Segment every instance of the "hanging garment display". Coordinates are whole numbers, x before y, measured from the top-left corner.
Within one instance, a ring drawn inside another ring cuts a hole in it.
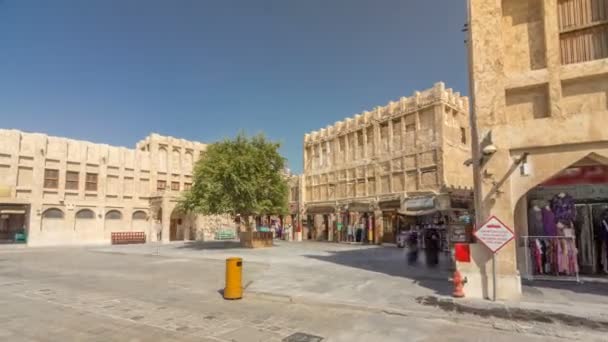
[[[561,223],[567,226],[571,226],[576,217],[575,202],[572,196],[562,193],[560,193],[554,197],[551,201],[551,209],[555,216],[556,223]]]
[[[608,210],[603,213],[603,218],[601,222],[602,226],[600,232],[601,254],[601,261],[604,273],[608,274]]]
[[[594,256],[593,250],[592,237],[592,228],[591,223],[589,219],[589,215],[579,215],[578,220],[580,220],[580,239],[579,241],[580,247],[581,265],[592,265]]]
[[[536,267],[537,271],[540,275],[544,273],[543,258],[542,244],[537,240],[536,239],[533,243],[533,248],[534,260],[536,263]]]
[[[577,258],[577,250],[574,238],[537,238],[529,242],[530,256],[533,274],[540,275],[563,275],[572,276],[579,273],[579,268]]]
[[[557,234],[556,219],[554,214],[551,210],[550,208],[546,207],[542,209],[542,222],[545,237],[546,236],[556,236]]]
[[[529,209],[528,216],[528,235],[533,236],[540,236],[544,234],[543,221],[543,214],[541,209],[537,206],[533,206],[533,207]]]

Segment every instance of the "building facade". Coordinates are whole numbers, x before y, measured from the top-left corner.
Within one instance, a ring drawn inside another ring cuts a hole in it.
[[[516,239],[501,250],[497,257],[497,275],[496,291],[499,299],[517,298],[521,293],[521,278],[543,276],[573,277],[575,272],[595,274],[605,268],[608,235],[601,234],[608,201],[606,167],[608,160],[608,132],[603,125],[608,115],[608,0],[471,0],[470,15],[471,68],[476,112],[482,147],[491,145],[496,148],[495,154],[482,158],[481,171],[482,185],[481,198],[483,219],[493,214],[515,230]],[[469,281],[466,286],[467,296],[488,297],[493,293],[491,254],[484,246],[475,243],[472,247],[473,262],[459,264],[460,268]],[[555,246],[568,261],[557,266],[550,261],[541,265],[543,259],[532,260],[532,255],[541,256]],[[545,249],[530,250],[537,243]]]
[[[109,244],[112,232],[145,232],[148,241],[163,241],[213,238],[214,231],[223,227],[233,227],[231,220],[225,217],[204,217],[180,213],[176,208],[181,192],[191,187],[193,165],[206,149],[206,144],[152,134],[137,144],[135,149],[111,146],[14,130],[0,130],[0,240],[11,241],[17,232],[26,233],[28,245]]]
[[[304,230],[303,238],[335,241],[353,239],[377,243],[394,241],[398,213],[416,215],[425,210],[434,210],[436,205],[448,209],[458,196],[470,197],[471,177],[462,164],[470,158],[468,112],[468,99],[446,88],[443,83],[438,83],[432,88],[412,95],[336,123],[323,129],[304,135],[304,154],[303,195],[307,226]],[[352,225],[362,225],[364,236],[348,237]]]

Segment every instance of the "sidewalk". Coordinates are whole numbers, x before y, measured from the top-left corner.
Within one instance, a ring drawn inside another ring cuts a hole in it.
[[[246,294],[273,300],[322,306],[345,306],[353,309],[366,310],[410,316],[436,318],[456,312],[475,315],[481,317],[493,317],[523,322],[557,323],[575,327],[585,327],[608,332],[608,285],[595,283],[573,283],[541,282],[527,283],[523,285],[524,294],[521,300],[516,302],[498,302],[470,299],[455,300],[451,298],[452,286],[447,280],[451,275],[445,266],[434,269],[427,268],[422,261],[416,266],[408,266],[405,261],[406,250],[392,247],[362,246],[322,243],[279,243],[275,248],[257,249],[242,249],[235,243],[209,244],[181,244],[164,245],[116,246],[98,248],[99,251],[121,253],[150,254],[171,257],[223,260],[228,257],[239,256],[244,259],[244,272],[248,272],[247,264],[253,263],[266,265],[259,272],[247,275],[251,282],[247,285]]]

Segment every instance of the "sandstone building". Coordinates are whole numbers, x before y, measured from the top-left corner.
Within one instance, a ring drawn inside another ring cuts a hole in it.
[[[491,144],[496,147],[496,154],[484,158],[482,165],[482,218],[495,215],[515,230],[516,239],[498,253],[497,269],[498,277],[496,290],[499,299],[517,298],[521,293],[521,278],[534,276],[574,278],[574,268],[558,269],[549,264],[539,265],[531,257],[532,241],[551,247],[559,240],[559,250],[566,250],[570,265],[575,261],[581,274],[593,275],[606,269],[607,235],[602,235],[602,222],[608,208],[608,131],[605,127],[608,111],[608,0],[471,0],[470,22],[471,62],[476,114],[483,147]],[[485,247],[475,243],[472,247],[473,262],[458,265],[470,282],[466,285],[467,295],[487,298],[493,292],[491,254]],[[552,218],[538,227],[534,210],[545,218],[557,215],[557,222]],[[563,214],[561,205],[575,208]],[[552,235],[551,239],[535,238],[547,234]]]
[[[344,120],[304,136],[304,154],[303,196],[307,218],[303,238],[334,241],[347,239],[347,226],[360,223],[365,225],[365,238],[376,243],[393,241],[399,214],[419,216],[428,211],[447,210],[465,201],[464,210],[470,200],[471,174],[462,164],[470,158],[468,112],[468,99],[446,88],[443,83],[437,83],[434,87]]]
[[[206,144],[152,134],[137,144],[135,149],[111,146],[14,130],[0,130],[0,240],[11,241],[16,232],[26,232],[29,245],[109,243],[112,232],[145,232],[148,241],[164,240],[213,239],[215,230],[225,227],[233,227],[232,220],[224,217],[205,217],[181,214],[175,208],[181,191],[191,188],[193,163],[205,152]]]

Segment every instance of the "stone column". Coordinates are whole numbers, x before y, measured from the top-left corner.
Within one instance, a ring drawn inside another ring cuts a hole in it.
[[[406,149],[406,140],[407,142],[406,135],[406,121],[405,117],[407,116],[401,116],[401,122],[400,120],[401,126],[401,150],[405,152],[402,153],[405,153]]]
[[[332,166],[333,164],[333,159],[332,150],[330,142],[330,140],[326,140],[328,141],[324,142],[326,145],[326,157],[325,155],[326,161],[325,166],[328,167]]]
[[[364,159],[368,158],[368,153],[369,149],[368,146],[367,127],[366,125],[363,129],[363,157]]]
[[[344,147],[345,145],[344,153],[343,157],[342,155],[343,165],[344,165],[349,163],[349,159],[351,148],[349,140],[349,134],[345,134],[344,136],[345,142]]]
[[[381,145],[380,134],[380,127],[378,123],[376,121],[373,126],[374,132],[374,154],[375,156],[379,156],[380,154]]]
[[[162,225],[161,240],[164,244],[170,242],[170,233],[171,215],[173,211],[173,207],[168,203],[168,199],[163,197],[162,202]]]
[[[335,218],[336,215],[334,214],[329,214],[328,217],[327,227],[328,231],[327,230],[328,241],[334,241],[334,222],[336,221]]]
[[[548,89],[549,103],[549,115],[558,117],[563,115],[561,108],[562,91],[560,71],[561,69],[560,42],[558,25],[558,0],[543,0],[544,26],[544,33],[546,66],[548,71],[549,79]]]
[[[382,244],[382,239],[384,231],[382,210],[381,212],[380,208],[376,207],[374,210],[374,218],[375,224],[373,238],[374,243],[379,245]]]
[[[337,206],[336,209],[336,221],[335,219],[336,225],[336,229],[337,233],[336,242],[341,242],[345,233],[344,229],[345,229],[344,225],[343,224],[343,214],[339,206]],[[342,226],[341,230],[338,230],[338,228],[341,224]]]
[[[353,134],[353,141],[354,143],[352,155],[353,156],[353,160],[358,160],[359,156],[359,152],[358,135],[358,130],[353,133],[350,134]]]
[[[393,144],[393,121],[394,120],[390,119],[388,121],[388,154],[393,154],[391,153],[395,150]]]

